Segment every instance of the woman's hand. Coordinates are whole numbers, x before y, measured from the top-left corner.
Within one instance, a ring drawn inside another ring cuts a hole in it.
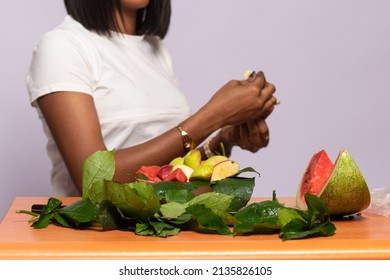
[[[256,152],[262,148],[266,147],[269,143],[269,131],[268,127],[264,118],[260,118],[255,120],[250,120],[245,123],[234,126],[228,126],[221,129],[220,134],[222,142],[228,147],[237,146],[241,147],[242,149],[247,150],[252,152]]]
[[[261,71],[256,74],[250,76],[247,80],[235,81],[231,81],[221,88],[201,110],[211,113],[210,121],[204,124],[204,130],[212,126],[212,130],[222,129],[219,132],[208,144],[212,152],[221,152],[220,143],[223,143],[225,151],[229,155],[234,145],[246,150],[253,152],[257,152],[258,150],[267,146],[269,142],[269,130],[265,119],[272,113],[277,102],[277,100],[273,95],[275,91],[275,86],[267,81]]]
[[[211,98],[209,102],[196,113],[179,124],[191,137],[197,143],[201,143],[211,134],[225,127],[213,142],[212,148],[219,150],[221,141],[230,149],[234,144],[248,150],[255,151],[268,144],[268,128],[263,120],[272,112],[276,99],[272,96],[275,90],[274,86],[265,80],[264,75],[260,72],[252,78],[244,81],[233,81],[228,83],[223,87]],[[96,151],[107,149],[102,135],[100,124],[92,95],[78,92],[56,92],[41,97],[37,100],[41,111],[49,127],[58,148],[71,176],[74,183],[82,193],[82,166],[84,159]],[[163,165],[178,156],[182,156],[185,152],[181,136],[177,129],[175,127],[150,140],[135,146],[117,149],[115,153],[115,162],[116,166],[114,177],[116,181],[127,182],[133,180],[128,174],[132,174],[142,165]]]
[[[262,72],[258,72],[257,74],[246,80],[234,80],[229,82],[217,91],[207,104],[200,110],[208,113],[210,122],[213,123],[216,129],[224,127],[228,125],[237,125],[245,123],[250,120],[256,120],[267,117],[272,111],[274,106],[277,101],[273,95],[275,91],[274,85],[266,81],[264,74]]]

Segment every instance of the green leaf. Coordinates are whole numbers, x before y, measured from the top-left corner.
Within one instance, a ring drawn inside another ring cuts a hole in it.
[[[105,200],[96,205],[97,207],[98,212],[97,213],[99,226],[101,226],[103,230],[108,230],[123,229],[129,227],[129,220],[125,218],[114,204],[107,200]]]
[[[243,173],[250,172],[258,174],[259,177],[260,175],[260,173],[253,168],[251,167],[247,167],[242,169],[235,175],[237,176]]]
[[[294,208],[290,208],[286,207],[287,208],[281,208],[278,212],[278,221],[280,226],[283,227],[288,224],[291,220],[296,219],[302,220],[302,221],[307,223],[308,220],[307,213]]]
[[[192,217],[190,214],[186,213],[183,214],[176,218],[173,218],[159,217],[159,219],[164,220],[168,220],[170,224],[180,226],[190,221]]]
[[[160,211],[163,216],[163,217],[170,218],[177,218],[186,212],[186,205],[180,203],[174,202],[170,202],[162,205],[161,204]]]
[[[273,233],[279,231],[280,227],[278,221],[278,214],[279,210],[283,207],[285,207],[275,200],[269,200],[260,202],[253,203],[237,212],[235,216],[236,221],[233,232],[236,235],[240,235],[252,233]]]
[[[318,197],[306,192],[305,197],[306,203],[308,207],[307,211],[295,210],[281,210],[279,214],[280,216],[280,223],[283,225],[279,234],[284,240],[297,239],[312,237],[325,236],[333,235],[336,229],[335,225],[330,220],[328,208],[326,204]]]
[[[151,236],[155,235],[155,231],[153,227],[148,223],[142,222],[136,224],[135,233],[135,234],[143,236]]]
[[[279,233],[279,236],[284,240],[299,239],[304,238],[312,234],[311,230],[308,226],[308,225],[307,221],[304,221],[300,219],[291,219],[286,225],[282,227]]]
[[[205,206],[204,204],[195,204],[190,206],[186,209],[186,213],[191,214],[193,218],[189,224],[189,228],[195,231],[205,233],[216,233],[224,235],[230,235],[232,234],[230,229],[224,222],[222,218],[213,211]]]
[[[329,236],[333,235],[336,229],[333,223],[325,223],[324,225],[318,226],[311,228],[308,227],[308,224],[299,219],[293,219],[285,226],[281,230],[279,234],[282,238],[284,240],[299,239],[312,237]]]
[[[53,220],[59,224],[64,227],[72,228],[76,228],[77,226],[66,219],[67,218],[61,215],[56,212],[54,212],[52,216],[52,220]]]
[[[62,202],[56,198],[52,197],[51,196],[48,200],[47,204],[43,207],[41,214],[41,215],[44,214],[44,215],[49,214],[62,207]]]
[[[154,188],[156,193],[161,200],[168,202],[176,201],[177,202],[184,203],[188,201],[194,197],[192,191],[201,187],[210,185],[211,184],[203,181],[191,181],[186,183],[174,181],[168,181],[162,182],[153,183]]]
[[[47,203],[44,207],[40,215],[38,220],[34,222],[32,226],[35,228],[43,228],[47,227],[50,221],[54,221],[63,226],[66,227],[78,228],[81,224],[86,224],[94,220],[95,220],[97,211],[94,204],[87,200],[80,200],[73,203],[65,207],[62,207],[62,202],[56,198],[50,197]]]
[[[62,207],[62,202],[54,197],[50,197],[48,200],[47,204],[43,207],[42,211],[39,216],[38,220],[35,221],[32,225],[32,227],[37,229],[42,228],[46,228],[54,216],[54,211]]]
[[[104,179],[107,180],[112,180],[115,171],[115,167],[114,150],[112,151],[97,151],[84,160],[83,165],[83,179],[82,183],[83,193],[82,195],[84,199],[88,196],[88,192],[90,188],[94,183]]]
[[[83,198],[83,199],[87,199],[96,204],[98,204],[104,201],[108,200],[107,187],[108,184],[110,184],[111,180],[107,180],[103,179],[95,182],[91,185],[88,191]]]
[[[226,214],[233,199],[233,196],[230,196],[222,193],[212,192],[207,192],[195,197],[191,200],[188,203],[189,206],[200,204],[202,204],[206,207],[210,209],[216,214],[222,217]]]
[[[247,178],[232,177],[215,182],[212,186],[214,192],[222,193],[234,197],[229,208],[228,212],[235,212],[247,205],[252,196],[255,183],[255,178]]]
[[[187,202],[194,198],[195,196],[190,189],[179,189],[181,190],[175,189],[168,189],[165,194],[166,202],[175,202],[180,203],[182,204]]]
[[[164,222],[158,221],[150,221],[150,225],[153,227],[155,232],[154,235],[160,237],[164,237],[176,235],[180,232],[180,228],[178,228],[174,226]]]
[[[90,222],[96,220],[97,216],[97,207],[93,203],[88,200],[79,200],[63,208],[57,210],[56,212],[59,216],[60,215],[72,223],[77,227],[81,224]]]
[[[54,213],[51,213],[47,214],[41,214],[38,220],[33,223],[32,226],[33,228],[37,229],[46,228],[50,222],[50,220],[54,217]]]
[[[125,184],[112,181],[108,181],[106,185],[107,199],[113,203],[124,215],[134,218],[137,218],[143,220],[147,220],[151,216],[152,216],[159,211],[161,205],[159,199],[159,197],[155,194],[153,186],[150,184],[142,182],[138,182]]]
[[[311,226],[313,226],[316,224],[322,224],[322,223],[330,221],[330,217],[328,208],[325,202],[321,199],[315,195],[311,194],[308,192],[306,193],[305,194],[305,199],[308,209],[308,214]]]
[[[180,228],[179,228],[175,226],[164,222],[160,220],[149,220],[151,221],[137,223],[136,227],[135,232],[138,235],[147,236],[151,236],[166,237],[176,235],[180,232]]]

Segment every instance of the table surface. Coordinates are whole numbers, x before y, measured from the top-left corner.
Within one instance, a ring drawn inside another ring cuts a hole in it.
[[[44,229],[33,229],[28,222],[31,216],[23,214],[16,214],[16,210],[29,210],[32,204],[38,203],[45,204],[48,198],[44,197],[16,197],[0,226],[0,259],[323,259],[390,259],[390,218],[364,211],[358,215],[354,215],[352,219],[334,220],[336,231],[335,235],[328,237],[321,237],[297,240],[282,241],[277,234],[241,236],[226,236],[183,231],[176,236],[165,238],[138,236],[131,232],[124,231],[78,230],[52,225]],[[294,202],[293,198],[279,198],[279,201],[291,206]],[[60,198],[64,205],[69,204],[80,198]],[[251,201],[260,201],[266,199],[255,198]]]

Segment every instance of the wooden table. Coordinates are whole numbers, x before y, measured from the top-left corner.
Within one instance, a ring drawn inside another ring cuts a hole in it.
[[[43,197],[29,198],[17,197],[0,225],[0,259],[18,260],[23,259],[169,259],[265,259],[273,260],[280,259],[383,259],[390,260],[390,218],[370,213],[366,211],[349,219],[338,221],[333,221],[336,226],[336,235],[329,237],[323,237],[300,240],[282,241],[277,234],[241,236],[234,237],[190,232],[182,232],[176,236],[165,238],[137,236],[131,232],[115,231],[83,230],[68,229],[53,225],[43,229],[34,229],[28,225],[29,215],[15,213],[16,210],[29,210],[34,203],[46,203],[48,199]],[[80,198],[60,198],[65,205],[70,203]],[[280,201],[292,206],[293,198],[279,198]],[[262,200],[257,197],[254,201]]]

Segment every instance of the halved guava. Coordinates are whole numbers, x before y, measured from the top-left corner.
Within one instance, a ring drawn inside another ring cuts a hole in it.
[[[367,208],[370,204],[370,193],[366,182],[361,172],[352,158],[345,148],[342,147],[334,164],[333,164],[324,150],[322,150],[314,155],[310,161],[303,176],[297,192],[296,201],[298,209],[306,209],[307,207],[305,202],[304,195],[307,192],[318,196],[327,204],[330,214],[334,216],[342,216],[357,213]]]

